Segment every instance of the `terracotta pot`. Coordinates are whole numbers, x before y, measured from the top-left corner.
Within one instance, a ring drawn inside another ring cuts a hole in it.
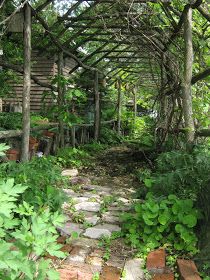
[[[39,142],[36,138],[32,137],[30,137],[29,140],[29,150],[36,150],[38,148]]]
[[[46,130],[43,132],[43,135],[49,137],[53,137],[55,134],[56,133]]]
[[[7,151],[6,154],[7,158],[12,161],[16,161],[20,159],[20,151],[15,149],[11,149]]]

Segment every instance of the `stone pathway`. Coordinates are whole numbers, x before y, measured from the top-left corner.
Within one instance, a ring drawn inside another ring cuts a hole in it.
[[[62,176],[66,176],[70,183],[68,189],[63,190],[70,199],[63,204],[63,210],[66,216],[66,223],[64,227],[59,229],[61,235],[68,238],[77,233],[77,238],[71,240],[67,258],[59,266],[59,271],[61,276],[61,280],[76,280],[80,279],[85,280],[117,280],[121,279],[128,280],[143,280],[144,276],[141,268],[142,260],[138,259],[132,259],[133,251],[125,245],[123,240],[119,237],[121,229],[120,222],[120,214],[130,211],[132,205],[134,201],[133,195],[136,191],[132,186],[132,178],[126,175],[122,176],[110,176],[107,174],[101,176],[94,171],[87,174],[79,174],[78,170],[74,169],[67,169],[62,172]]]

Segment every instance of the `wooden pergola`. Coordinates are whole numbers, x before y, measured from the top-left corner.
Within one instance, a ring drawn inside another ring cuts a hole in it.
[[[146,85],[157,89],[158,97],[174,95],[183,87],[182,103],[184,110],[185,125],[190,128],[187,139],[191,142],[194,137],[194,127],[192,115],[191,85],[204,78],[210,74],[210,67],[192,77],[193,50],[192,45],[192,11],[197,10],[209,23],[210,17],[202,0],[195,0],[184,6],[182,12],[174,8],[171,0],[88,0],[68,1],[68,7],[63,15],[58,15],[56,21],[49,24],[43,15],[50,5],[56,4],[56,0],[47,0],[37,7],[28,1],[24,1],[24,68],[1,62],[2,66],[24,74],[23,111],[23,127],[22,160],[28,160],[28,143],[30,131],[29,115],[30,111],[29,105],[30,97],[30,83],[32,78],[38,84],[58,92],[62,103],[62,90],[50,84],[44,83],[30,73],[32,24],[39,24],[43,31],[40,42],[37,46],[40,52],[46,51],[59,54],[58,65],[60,74],[62,74],[62,64],[65,57],[73,58],[77,65],[70,71],[69,76],[79,71],[80,75],[85,75],[90,72],[94,74],[93,86],[95,105],[94,137],[96,141],[99,137],[100,119],[100,105],[99,78],[105,79],[109,85],[118,82],[118,132],[120,132],[122,91],[121,90],[122,78],[124,83],[131,83],[133,87]],[[175,41],[177,37],[183,38],[185,45],[185,68],[183,80],[180,76],[180,70],[174,55],[171,51],[171,46],[180,49]],[[155,5],[159,5],[168,19],[166,23],[163,17],[154,11]],[[88,53],[84,52],[87,45],[92,50]],[[59,123],[60,131],[63,132],[63,124]],[[173,18],[179,18],[178,22]],[[165,26],[163,30],[161,24]],[[46,42],[46,37],[50,40]]]

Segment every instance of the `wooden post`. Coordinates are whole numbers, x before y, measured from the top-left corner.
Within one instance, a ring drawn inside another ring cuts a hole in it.
[[[75,126],[72,126],[71,129],[71,141],[72,147],[75,147],[76,141],[76,135],[75,131],[76,133]]]
[[[58,82],[58,103],[59,109],[62,109],[62,107],[64,104],[64,87],[60,84],[62,83]],[[59,147],[64,147],[65,142],[64,139],[64,125],[62,120],[59,120]],[[59,52],[58,57],[58,75],[60,78],[63,74],[64,61],[63,60],[63,52]]]
[[[137,91],[136,86],[133,90],[134,98],[134,123],[135,123],[137,115]]]
[[[100,96],[98,82],[98,71],[95,71],[94,87],[95,103],[95,109],[94,126],[94,140],[97,141],[98,141],[100,128]]]
[[[122,94],[121,85],[121,81],[119,78],[118,83],[118,105],[117,120],[117,130],[118,134],[121,134],[121,124],[122,108]]]
[[[23,87],[23,96],[22,100],[23,116],[22,126],[23,126],[22,146],[21,153],[21,161],[28,161],[29,159],[29,147],[30,125],[30,102],[31,80],[31,8],[29,4],[27,3],[24,8],[24,71],[23,80],[24,78]]]
[[[184,68],[183,89],[183,111],[184,115],[185,125],[187,140],[188,143],[193,143],[195,136],[195,130],[193,117],[192,102],[192,96],[191,85],[192,75],[193,57],[193,53],[192,32],[192,9],[190,6],[186,13],[184,21],[184,33],[185,49]]]

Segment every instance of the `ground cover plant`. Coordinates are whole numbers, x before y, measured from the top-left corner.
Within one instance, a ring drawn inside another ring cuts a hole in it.
[[[134,208],[134,214],[122,214],[123,228],[126,237],[134,248],[138,248],[141,252],[146,252],[162,246],[168,247],[178,251],[185,251],[194,254],[197,252],[197,238],[193,230],[196,226],[199,215],[199,211],[193,207],[193,202],[189,199],[180,199],[174,195],[170,195],[167,197],[155,197],[152,193],[148,193],[143,204],[136,204]]]

